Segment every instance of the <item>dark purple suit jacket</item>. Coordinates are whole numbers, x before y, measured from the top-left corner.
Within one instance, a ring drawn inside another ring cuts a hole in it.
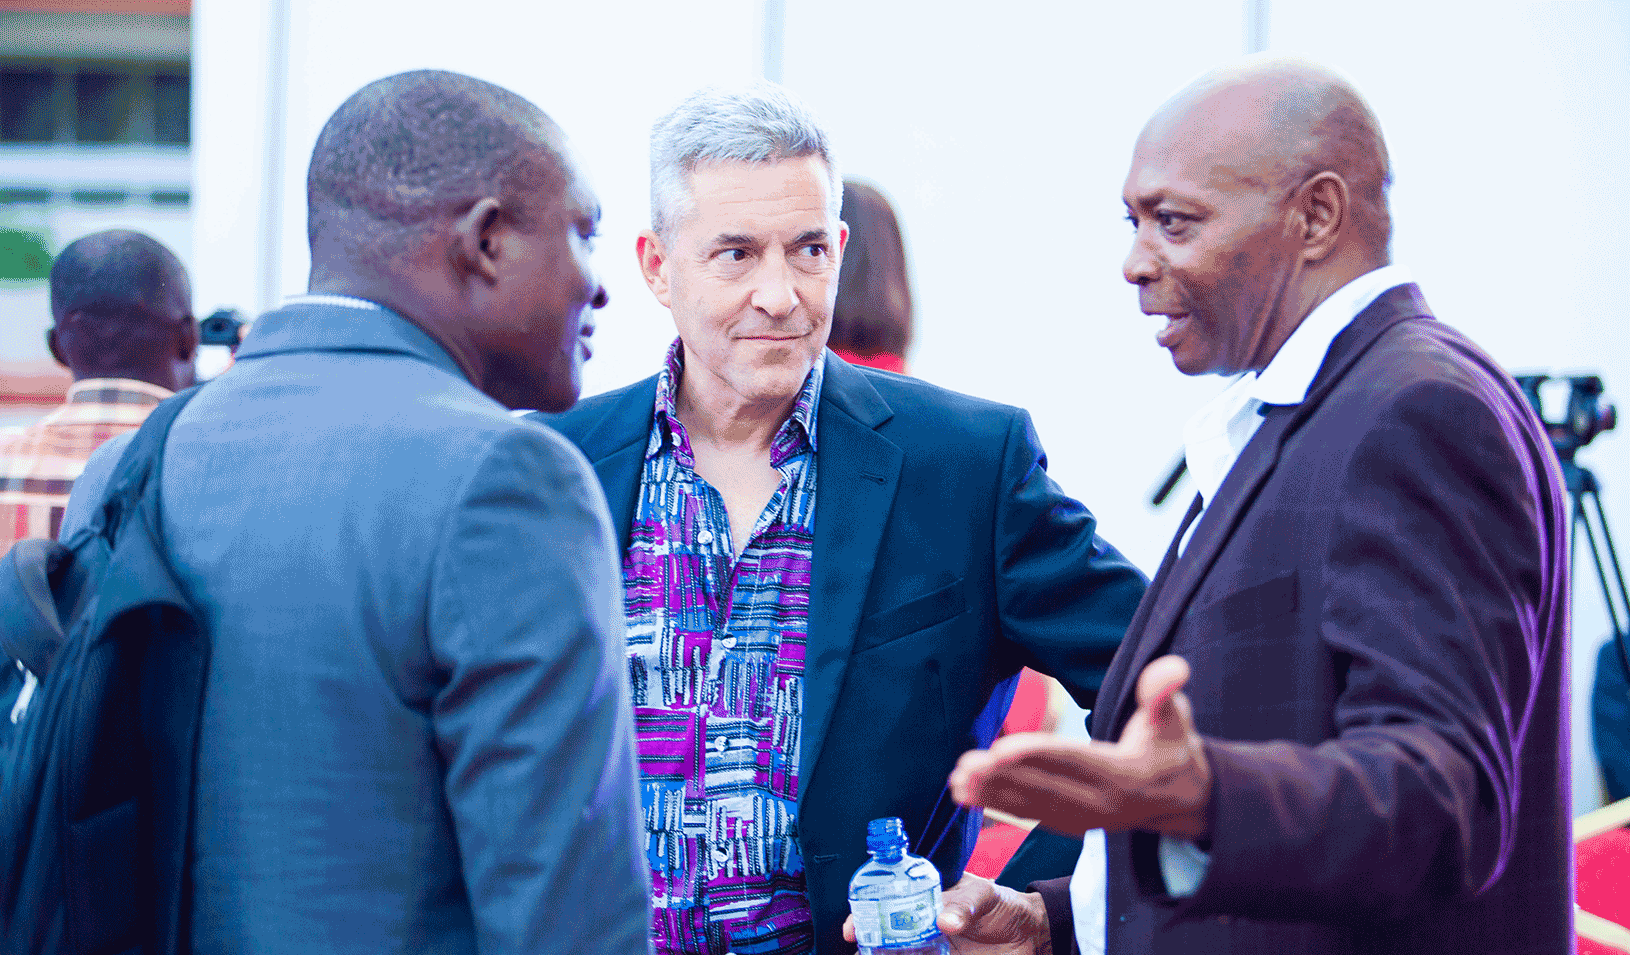
[[[1188,692],[1214,775],[1210,869],[1195,895],[1181,901],[1166,897],[1152,833],[1109,836],[1109,953],[1564,953],[1572,950],[1566,719],[1566,521],[1559,470],[1543,429],[1512,380],[1466,338],[1432,318],[1415,285],[1383,294],[1336,339],[1304,404],[1271,409],[1203,516],[1180,560],[1168,553],[1105,680],[1091,730],[1095,739],[1117,738],[1134,710],[1136,676],[1159,654],[1178,653],[1193,665]],[[1043,885],[1058,932],[1066,932],[1062,881]]]

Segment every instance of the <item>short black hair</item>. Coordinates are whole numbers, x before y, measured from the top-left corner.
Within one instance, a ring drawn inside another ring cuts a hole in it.
[[[69,312],[84,312],[104,315],[163,314],[176,296],[184,312],[190,307],[190,292],[186,270],[174,253],[151,236],[133,230],[110,230],[87,235],[69,244],[54,260],[49,275],[50,305],[54,321],[60,323]]]
[[[463,74],[420,69],[390,76],[361,87],[334,112],[318,136],[308,171],[308,239],[315,254],[322,237],[337,238],[348,257],[387,258],[436,218],[460,213],[484,197],[504,198],[537,190],[559,180],[558,129],[537,106],[510,90]],[[524,216],[525,205],[509,211]]]

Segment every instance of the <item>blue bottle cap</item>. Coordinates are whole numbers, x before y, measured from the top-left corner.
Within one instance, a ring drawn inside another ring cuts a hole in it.
[[[875,853],[904,847],[906,837],[901,820],[897,817],[887,817],[873,820],[868,823],[866,840],[868,853]]]

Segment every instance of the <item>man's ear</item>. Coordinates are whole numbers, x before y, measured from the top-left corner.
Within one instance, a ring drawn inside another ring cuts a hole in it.
[[[56,362],[66,368],[70,367],[68,362],[64,356],[59,342],[58,329],[53,326],[45,331],[45,339],[50,354]]]
[[[453,224],[454,242],[449,252],[456,275],[478,278],[490,285],[496,283],[498,276],[498,261],[503,251],[504,219],[502,205],[496,198],[488,197],[479,200]]]
[[[837,242],[837,262],[841,268],[842,256],[847,244],[847,240],[850,234],[850,230],[846,222],[838,221],[839,228]]]
[[[642,275],[656,299],[665,307],[670,307],[670,286],[668,274],[669,255],[660,237],[653,230],[645,230],[640,233],[636,240],[636,251]]]
[[[189,363],[195,360],[196,355],[199,344],[199,327],[198,323],[192,314],[188,313],[181,321],[180,335],[178,341],[179,346],[177,356],[180,361]],[[241,341],[242,330],[240,326],[239,333]]]
[[[1298,210],[1301,220],[1302,231],[1303,259],[1309,263],[1321,261],[1335,250],[1350,210],[1350,193],[1344,180],[1336,173],[1327,171],[1318,173],[1305,182],[1298,191]]]

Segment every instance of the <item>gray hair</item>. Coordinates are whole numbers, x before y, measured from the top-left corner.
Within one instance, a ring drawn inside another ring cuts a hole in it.
[[[730,161],[765,164],[817,155],[825,164],[829,181],[828,212],[836,220],[842,201],[841,176],[825,130],[809,109],[778,84],[760,82],[745,88],[706,87],[697,91],[653,125],[651,144],[651,216],[653,229],[666,240],[674,226],[692,211],[694,202],[688,177],[700,163]]]

